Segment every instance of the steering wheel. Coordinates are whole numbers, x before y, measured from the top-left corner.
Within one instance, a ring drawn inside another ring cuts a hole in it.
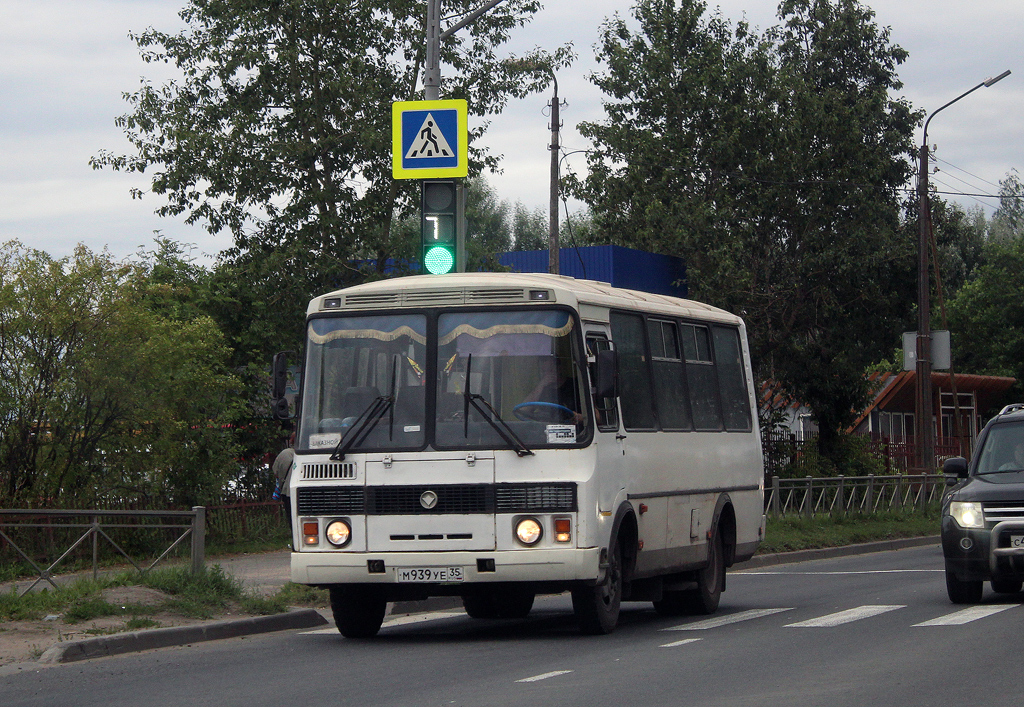
[[[550,413],[558,413],[558,421],[566,422],[572,419],[576,413],[571,409],[565,406],[555,403],[540,401],[526,401],[513,407],[513,413],[517,419],[523,421],[550,422]],[[546,411],[549,415],[543,415]]]

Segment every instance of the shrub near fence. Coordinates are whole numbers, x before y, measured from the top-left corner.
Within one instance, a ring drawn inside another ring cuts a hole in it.
[[[765,510],[768,515],[778,517],[797,515],[810,516],[817,515],[842,516],[923,509],[938,509],[945,487],[945,477],[941,474],[903,475],[845,477],[807,477],[803,479],[782,479],[773,475],[766,486]]]

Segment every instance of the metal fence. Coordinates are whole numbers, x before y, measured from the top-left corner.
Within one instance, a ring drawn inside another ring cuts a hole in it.
[[[765,510],[771,517],[828,515],[832,517],[888,511],[905,511],[939,506],[945,487],[945,477],[941,474],[916,475],[809,477],[798,479],[782,479],[773,475],[766,489]]]
[[[93,578],[98,576],[100,542],[104,541],[143,574],[152,569],[187,539],[191,539],[190,550],[191,569],[195,573],[202,571],[205,565],[206,509],[200,505],[189,511],[151,511],[66,509],[56,510],[34,509],[0,509],[0,538],[34,569],[39,578],[21,591],[22,596],[44,580],[57,589],[53,571],[79,547],[91,541]],[[176,536],[157,558],[147,566],[139,563],[112,537],[113,532],[125,529],[164,529]],[[78,536],[57,559],[44,568],[31,557],[32,551],[22,548],[26,541],[19,537],[21,544],[11,536],[15,530],[32,533],[47,530],[72,531],[70,537]]]

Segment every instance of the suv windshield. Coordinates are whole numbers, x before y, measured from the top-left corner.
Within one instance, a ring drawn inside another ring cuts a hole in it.
[[[300,430],[299,449],[334,449],[361,416],[368,412],[379,397],[389,404],[385,413],[351,448],[362,450],[421,448],[425,440],[425,401],[426,319],[425,315],[406,315],[324,318],[313,319],[309,323]]]
[[[990,427],[983,448],[980,453],[977,470],[977,474],[986,474],[1013,471],[1024,471],[1024,422],[1013,422],[1015,423],[996,424]]]

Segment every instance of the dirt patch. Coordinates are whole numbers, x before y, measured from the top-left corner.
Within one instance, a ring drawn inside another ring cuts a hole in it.
[[[184,616],[168,610],[152,609],[165,605],[173,597],[163,592],[146,586],[126,586],[104,589],[100,596],[105,601],[119,607],[139,607],[151,609],[136,615],[107,616],[74,623],[67,623],[62,615],[51,615],[39,620],[25,621],[0,621],[0,666],[36,660],[47,649],[57,643],[134,630],[191,625],[213,621],[235,619],[250,616],[233,605],[207,619],[200,619]]]

